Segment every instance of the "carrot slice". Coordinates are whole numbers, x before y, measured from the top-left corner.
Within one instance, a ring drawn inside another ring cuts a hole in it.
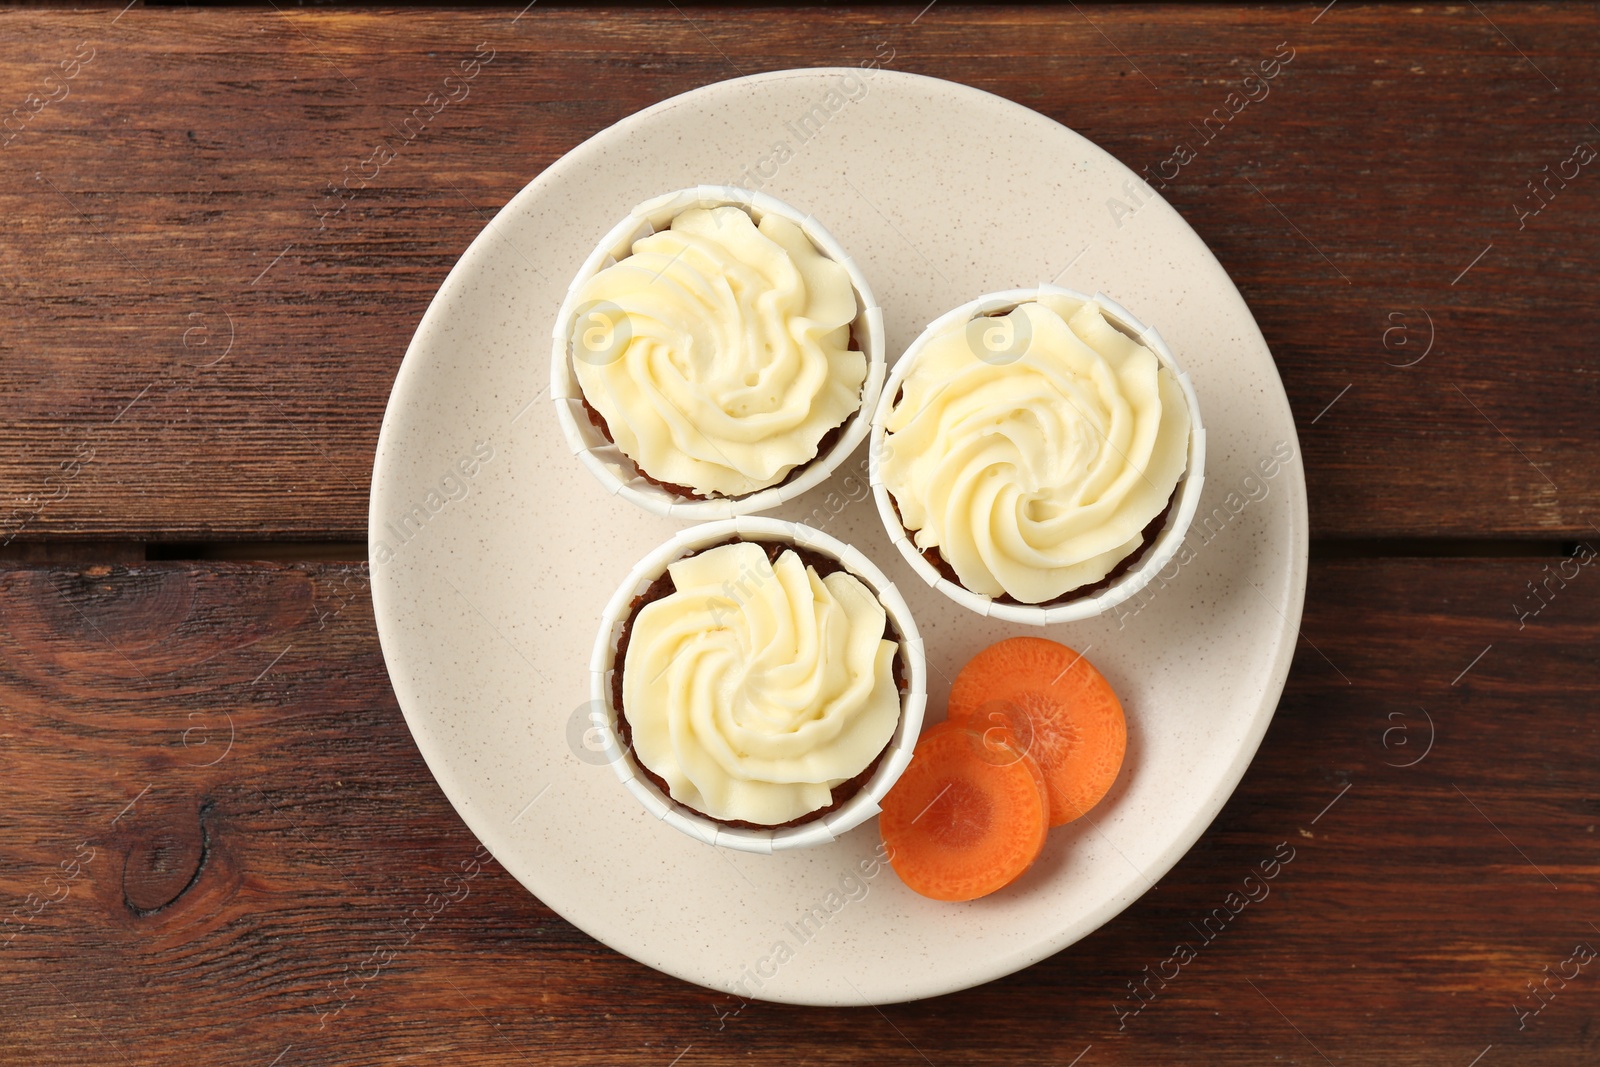
[[[1048,784],[1052,827],[1079,818],[1105,796],[1117,777],[1126,751],[1126,724],[1122,706],[1107,680],[1081,654],[1057,642],[1035,637],[1015,637],[989,646],[968,662],[955,679],[949,699],[949,720],[982,731],[1001,726],[1037,762]]]
[[[1017,878],[1040,855],[1048,829],[1048,794],[1044,779],[1035,762],[995,733],[985,737],[957,724],[945,723],[931,728],[918,739],[912,761],[883,800],[879,826],[894,870],[911,890],[941,901],[966,901],[994,892]]]

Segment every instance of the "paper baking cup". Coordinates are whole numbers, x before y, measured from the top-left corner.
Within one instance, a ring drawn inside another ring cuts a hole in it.
[[[870,479],[877,510],[892,541],[913,570],[931,586],[958,603],[985,616],[1017,623],[1042,625],[1081,620],[1100,615],[1138,593],[1170,562],[1179,548],[1197,510],[1204,481],[1205,433],[1193,384],[1157,330],[1142,323],[1114,301],[1100,293],[1091,296],[1052,284],[1030,289],[1015,289],[982,296],[932,321],[895,364],[872,415],[869,463]],[[1097,304],[1108,322],[1155,353],[1160,362],[1174,373],[1188,405],[1191,425],[1187,464],[1166,522],[1140,562],[1102,590],[1088,596],[1051,605],[1029,605],[995,601],[946,578],[923,555],[902,523],[880,471],[888,414],[907,374],[930,339],[981,315],[1003,312],[1037,299],[1042,293]]]
[[[891,581],[859,551],[829,535],[801,524],[760,517],[736,517],[687,528],[639,561],[607,604],[590,663],[590,696],[596,712],[605,757],[625,787],[657,818],[693,838],[712,845],[761,854],[822,845],[863,823],[879,812],[882,799],[909,763],[921,728],[926,702],[926,664],[923,644],[905,601]],[[730,827],[675,802],[642,774],[631,752],[621,747],[611,689],[617,643],[637,597],[666,572],[669,563],[735,537],[752,541],[775,541],[807,549],[834,559],[875,592],[900,640],[907,686],[903,694],[900,720],[874,774],[859,792],[833,812],[797,826],[766,830]]]
[[[675,519],[702,521],[755,513],[775,507],[821,484],[868,435],[870,417],[886,377],[882,313],[862,272],[840,244],[816,219],[766,194],[731,186],[706,185],[662,195],[637,206],[605,236],[571,283],[553,328],[551,388],[563,433],[572,452],[610,493],[624,498],[653,513]],[[574,367],[571,340],[581,289],[594,275],[630,255],[634,242],[668,226],[676,216],[689,209],[732,205],[745,209],[757,223],[770,213],[798,224],[816,249],[846,269],[859,306],[852,333],[869,363],[859,406],[842,424],[834,444],[780,484],[738,497],[684,498],[647,480],[637,466],[589,420]]]

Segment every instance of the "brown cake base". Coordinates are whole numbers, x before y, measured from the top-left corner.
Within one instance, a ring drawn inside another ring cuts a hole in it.
[[[877,769],[887,748],[887,744],[860,773],[831,790],[830,803],[794,820],[778,824],[762,824],[736,820],[719,819],[672,798],[667,782],[635,757],[634,764],[642,775],[665,797],[685,808],[730,828],[761,830],[777,830],[809,823],[834,811],[861,792]],[[611,693],[619,740],[623,748],[631,751],[631,729],[626,716],[623,697],[623,674],[634,621],[644,607],[675,592],[670,572],[665,571],[633,600],[618,638],[614,659]],[[695,554],[733,543],[752,543],[760,545],[773,563],[785,551],[795,551],[803,564],[814,569],[820,578],[845,569],[837,560],[800,546],[782,542],[732,538],[726,541],[700,549]],[[886,619],[884,637],[897,645],[893,666],[893,679],[903,698],[906,688],[901,636],[893,630],[892,620]]]

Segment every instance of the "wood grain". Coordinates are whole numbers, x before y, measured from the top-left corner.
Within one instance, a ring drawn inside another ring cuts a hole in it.
[[[1365,5],[1207,6],[901,7],[739,10],[721,7],[380,12],[331,9],[0,11],[0,109],[15,108],[0,139],[0,309],[8,323],[0,342],[0,539],[363,538],[372,447],[395,369],[428,299],[487,216],[563,152],[610,123],[660,99],[727,76],[788,67],[854,61],[892,48],[892,67],[960,80],[1025,103],[1077,129],[1135,168],[1158,176],[1180,141],[1195,153],[1164,193],[1214,249],[1252,307],[1275,354],[1303,435],[1314,532],[1321,536],[1588,536],[1600,477],[1594,458],[1600,378],[1594,355],[1600,179],[1588,168],[1534,200],[1527,186],[1599,135],[1590,106],[1600,82],[1600,13],[1591,5]],[[494,52],[465,99],[441,113],[337,213],[328,193],[481,43]],[[1294,55],[1270,89],[1205,140],[1198,128],[1283,41]],[[1541,211],[1518,221],[1518,200]]]
[[[1600,805],[1593,695],[1600,687],[1600,580],[1589,565],[1522,619],[1511,607],[1551,560],[1339,560],[1316,570],[1287,695],[1241,788],[1197,846],[1144,898],[1080,944],[1017,975],[968,992],[909,1005],[836,1011],[749,1004],[672,980],[599,946],[551,913],[485,857],[432,782],[387,688],[360,565],[139,564],[113,567],[13,566],[0,572],[0,916],[0,1061],[70,1064],[203,1062],[221,1067],[413,1062],[631,1064],[767,1062],[829,1064],[1128,1063],[1467,1064],[1492,1045],[1479,1066],[1594,1062],[1600,974],[1587,967],[1520,1028],[1516,1007],[1582,943],[1600,946]],[[1198,928],[1280,850],[1293,850],[1261,898],[1204,939]],[[1166,970],[1180,942],[1197,953],[1164,987],[1150,983],[1140,1011],[1128,984]]]

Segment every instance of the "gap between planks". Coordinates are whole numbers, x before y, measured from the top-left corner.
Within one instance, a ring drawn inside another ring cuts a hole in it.
[[[224,540],[204,542],[158,542],[54,539],[37,541],[17,541],[0,549],[0,564],[100,563],[125,564],[153,561],[310,562],[365,562],[368,557],[365,541]],[[1576,556],[1580,541],[1571,539],[1347,538],[1313,538],[1310,544],[1311,562],[1351,559],[1422,558],[1563,558]]]

